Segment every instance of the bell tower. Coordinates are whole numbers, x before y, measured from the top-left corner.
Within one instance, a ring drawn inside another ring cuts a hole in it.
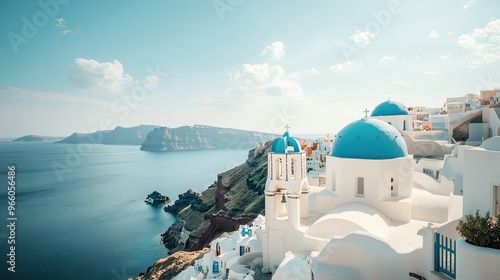
[[[285,252],[289,250],[289,245],[286,239],[286,230],[300,228],[300,219],[309,217],[309,189],[307,181],[306,166],[306,157],[305,152],[301,150],[299,142],[294,138],[289,135],[288,126],[286,126],[287,130],[282,136],[274,140],[272,144],[271,151],[268,155],[268,173],[265,190],[265,207],[266,227],[264,231],[263,252],[264,270],[274,272],[275,268],[280,264],[284,257]]]

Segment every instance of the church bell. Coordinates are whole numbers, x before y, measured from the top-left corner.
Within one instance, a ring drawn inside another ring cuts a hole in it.
[[[284,203],[282,204],[287,203],[286,199],[284,194],[283,194],[281,199],[281,203]]]

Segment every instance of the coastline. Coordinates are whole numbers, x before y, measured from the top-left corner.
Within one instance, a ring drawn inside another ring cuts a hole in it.
[[[189,190],[179,195],[177,200],[172,204],[165,207],[165,211],[172,213],[177,219],[163,234],[161,241],[170,252],[169,258],[179,258],[190,252],[198,252],[207,247],[210,242],[225,233],[237,230],[240,225],[245,225],[253,221],[258,215],[263,213],[264,209],[263,191],[267,174],[267,154],[271,145],[271,140],[249,151],[247,160],[242,164],[219,174],[216,181],[204,191],[199,193]],[[139,276],[135,280],[151,279],[143,276],[152,270],[163,271],[170,276],[172,271],[178,271],[178,267],[172,267],[168,270],[158,269],[165,263],[160,259]]]

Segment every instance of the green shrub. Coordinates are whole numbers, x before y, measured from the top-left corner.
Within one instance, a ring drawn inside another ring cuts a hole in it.
[[[470,244],[483,247],[487,247],[496,249],[500,249],[500,215],[492,216],[487,212],[484,217],[479,215],[479,211],[478,209],[474,215],[466,215],[464,219],[460,220],[456,228],[460,235]]]

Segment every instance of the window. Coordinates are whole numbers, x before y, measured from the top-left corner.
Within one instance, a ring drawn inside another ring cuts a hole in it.
[[[428,175],[433,176],[433,172],[434,173],[432,169],[424,168],[423,169],[423,173]]]
[[[397,180],[395,178],[391,177],[390,180],[391,196],[392,197],[397,197],[398,195],[398,187]]]
[[[277,173],[277,179],[282,179],[282,160],[280,157],[277,161],[277,171],[276,169]]]
[[[356,180],[356,196],[359,197],[364,197],[364,178],[362,177],[357,177]]]
[[[218,274],[220,272],[219,269],[219,262],[215,261],[213,263],[213,270],[212,270],[214,274]]]
[[[295,168],[296,166],[295,161],[297,160],[293,159],[291,161],[291,179],[294,180],[295,178]]]
[[[406,122],[404,119],[403,124],[403,131],[407,130],[406,129]]]

